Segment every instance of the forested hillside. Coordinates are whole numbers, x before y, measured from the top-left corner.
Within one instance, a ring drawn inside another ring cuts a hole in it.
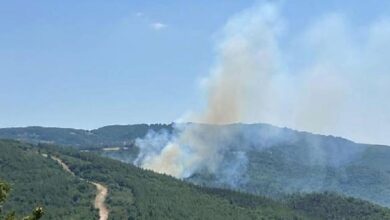
[[[87,130],[67,128],[55,128],[32,126],[34,127],[14,128],[4,128],[0,129],[0,138],[12,139],[19,140],[31,143],[49,143],[67,146],[82,149],[89,149],[113,146],[125,146],[132,145],[136,138],[144,137],[149,130],[154,130],[158,131],[162,129],[166,129],[168,130],[172,129],[172,125],[154,124],[149,125],[145,124],[139,124],[135,125],[119,125],[107,126],[92,130]]]
[[[300,132],[285,128],[280,128],[264,124],[232,124],[234,125],[214,126],[208,125],[205,133],[212,133],[216,140],[222,140],[214,143],[223,145],[221,155],[224,159],[220,170],[213,174],[205,172],[197,172],[186,180],[196,184],[214,187],[234,189],[256,194],[279,198],[287,194],[299,192],[319,192],[332,191],[367,200],[386,206],[390,206],[390,160],[390,147],[355,143],[346,139],[330,136],[317,135],[305,132]],[[35,127],[0,129],[0,137],[18,139],[34,143],[54,143],[75,148],[93,150],[102,155],[132,164],[137,157],[139,150],[135,142],[136,138],[142,138],[151,130],[158,132],[165,130],[171,135],[174,125],[142,125],[109,126],[89,131],[84,130]],[[245,159],[240,172],[236,172],[237,176],[231,177],[232,173],[225,170],[243,158],[236,158],[236,153],[240,153]],[[227,132],[230,136],[224,137]]]
[[[342,197],[337,195],[320,194],[298,195],[289,197],[281,202],[257,196],[227,190],[206,188],[190,184],[165,175],[158,174],[91,153],[83,153],[75,150],[42,144],[35,146],[13,141],[0,141],[0,178],[10,183],[12,190],[7,201],[4,206],[4,210],[16,210],[21,213],[29,213],[33,205],[42,205],[46,212],[42,219],[92,219],[97,217],[97,211],[92,207],[95,190],[92,185],[78,178],[101,183],[108,187],[109,193],[107,204],[110,211],[109,219],[274,219],[328,219],[330,215],[338,219],[390,219],[390,210],[355,199]],[[53,156],[60,158],[67,164],[77,177],[71,175],[62,169],[60,165],[49,157]],[[40,154],[48,154],[47,158]]]
[[[208,186],[239,189],[247,192],[279,198],[286,194],[301,192],[319,192],[332,191],[374,202],[386,206],[390,206],[390,161],[385,158],[390,158],[390,147],[364,144],[358,144],[342,138],[310,134],[305,132],[298,132],[288,129],[278,129],[274,127],[267,127],[256,125],[248,125],[243,128],[231,127],[240,131],[225,145],[226,149],[223,153],[224,164],[230,164],[235,161],[233,152],[244,151],[247,162],[237,178],[241,180],[232,185],[222,181],[217,171],[217,175],[199,172],[188,179],[189,181]]]
[[[70,175],[61,169],[57,163],[40,155],[37,148],[33,148],[29,145],[13,141],[0,141],[0,179],[7,182],[10,186],[11,190],[7,199],[3,206],[4,211],[15,211],[23,216],[31,212],[33,207],[43,206],[45,210],[45,215],[43,219],[88,219],[97,217],[97,212],[93,207],[92,201],[95,194],[95,190],[93,186]]]

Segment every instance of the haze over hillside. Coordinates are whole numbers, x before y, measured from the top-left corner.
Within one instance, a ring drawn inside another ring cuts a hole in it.
[[[214,170],[201,167],[190,175],[182,178],[188,181],[201,185],[233,189],[276,198],[282,197],[287,194],[299,192],[314,192],[333,191],[371,201],[386,206],[390,206],[390,192],[388,188],[390,181],[389,173],[390,169],[390,148],[386,146],[359,144],[337,137],[317,135],[305,132],[300,132],[285,128],[280,128],[264,124],[237,124],[216,126],[212,125],[192,124],[148,125],[136,125],[108,126],[91,131],[72,129],[34,127],[22,128],[0,129],[0,138],[8,138],[17,139],[33,143],[50,143],[63,145],[73,148],[84,150],[93,150],[101,155],[139,166],[147,155],[164,147],[166,143],[180,135],[175,127],[191,126],[202,127],[198,134],[203,140],[219,146],[218,156],[212,161],[215,166]]]
[[[44,205],[45,214],[42,219],[90,219],[97,218],[99,212],[93,207],[94,187],[87,181],[93,181],[102,184],[108,188],[107,206],[109,211],[109,219],[178,219],[189,218],[212,219],[358,219],[390,219],[390,210],[367,202],[330,193],[320,194],[295,195],[277,201],[262,197],[219,189],[199,187],[181,181],[174,178],[144,170],[111,159],[103,158],[91,153],[83,153],[58,146],[40,144],[36,146],[15,141],[0,141],[0,149],[4,152],[0,156],[0,178],[11,183],[13,189],[4,205],[4,210],[14,210],[20,213],[28,213],[32,205]],[[53,158],[60,160],[67,166],[74,175],[65,170]],[[46,185],[42,185],[43,180]]]
[[[17,0],[1,2],[0,8],[0,87],[0,220],[79,219],[276,219],[390,219],[390,1],[382,0],[362,1],[252,0],[230,1],[154,1],[134,0],[98,1],[94,0],[36,1]]]

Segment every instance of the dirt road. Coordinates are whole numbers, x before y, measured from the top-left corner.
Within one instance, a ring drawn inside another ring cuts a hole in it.
[[[109,212],[107,206],[105,205],[105,201],[108,193],[108,189],[104,186],[98,183],[94,182],[89,182],[96,186],[97,190],[97,196],[96,194],[94,205],[99,211],[100,220],[107,220]]]
[[[108,193],[108,188],[99,183],[89,181],[82,178],[79,179],[81,179],[88,182],[92,184],[96,187],[97,191],[94,203],[94,207],[99,210],[99,220],[106,220],[108,219],[109,211],[105,203]],[[64,170],[74,176],[76,176],[69,168],[60,158],[53,156],[51,156],[52,159],[59,163]],[[45,157],[47,157],[47,155],[43,154],[41,154]]]

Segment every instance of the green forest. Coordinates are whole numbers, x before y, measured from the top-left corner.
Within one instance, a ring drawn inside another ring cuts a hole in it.
[[[293,194],[282,199],[276,200],[235,191],[197,186],[169,176],[158,174],[88,152],[81,152],[68,148],[45,144],[34,145],[10,140],[2,140],[0,144],[0,179],[8,184],[10,188],[7,198],[2,206],[2,217],[5,213],[16,212],[19,218],[29,215],[34,207],[43,207],[44,211],[43,219],[98,219],[98,212],[93,205],[95,189],[88,181],[98,182],[106,186],[109,191],[107,201],[107,205],[110,212],[109,219],[276,219],[390,219],[390,210],[361,200],[342,196],[333,193]],[[61,158],[77,176],[73,176],[62,169],[60,165],[49,157],[53,156]]]

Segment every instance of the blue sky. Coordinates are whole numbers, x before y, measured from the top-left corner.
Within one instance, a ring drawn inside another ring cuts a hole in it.
[[[101,1],[97,0],[71,1],[46,0],[24,1],[16,0],[10,1],[0,0],[0,127],[24,126],[33,125],[85,128],[93,128],[110,124],[157,123],[168,123],[176,119],[188,110],[200,105],[199,82],[202,77],[207,76],[215,58],[214,46],[217,32],[231,16],[253,5],[255,1],[244,0],[204,1],[157,1],[131,0]],[[375,18],[390,15],[390,2],[385,0],[363,1],[324,1],[299,0],[295,1],[283,1],[282,14],[288,22],[291,33],[301,30],[313,19],[323,14],[335,12],[345,14],[356,26],[363,25]]]

